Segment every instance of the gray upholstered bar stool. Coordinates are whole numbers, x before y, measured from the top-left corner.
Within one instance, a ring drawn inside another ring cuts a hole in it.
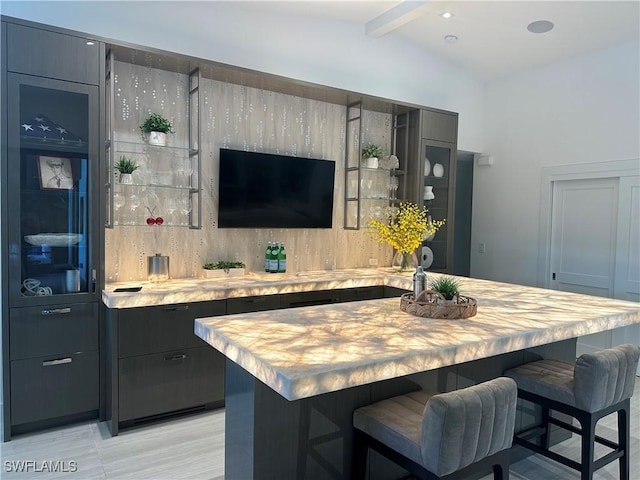
[[[358,409],[354,412],[353,421],[355,429],[354,442],[354,478],[364,479],[366,474],[368,451],[372,448],[406,469],[420,479],[432,480],[439,479],[461,479],[485,469],[493,469],[495,480],[509,480],[509,450],[514,430],[517,398],[517,387],[513,380],[502,377],[470,387],[446,393],[433,395],[422,391],[414,392],[378,402]]]
[[[581,480],[592,480],[594,471],[619,458],[620,480],[629,480],[629,430],[630,398],[633,394],[640,351],[638,346],[627,344],[593,353],[581,355],[574,364],[553,360],[542,360],[529,363],[506,371],[505,375],[517,381],[519,397],[542,406],[542,424],[516,434],[514,442],[581,472]],[[582,436],[581,463],[549,450],[549,434],[551,423]],[[595,434],[596,424],[602,418],[614,412],[618,413],[618,442],[616,443]],[[552,417],[549,411],[557,411],[571,416],[580,422],[580,428]],[[594,461],[595,442],[609,447],[613,451]],[[540,437],[539,445],[531,441]]]

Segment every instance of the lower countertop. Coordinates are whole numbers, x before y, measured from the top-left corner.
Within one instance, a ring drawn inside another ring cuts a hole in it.
[[[140,282],[123,282],[107,284],[102,293],[102,301],[108,308],[129,308],[206,301],[232,298],[351,288],[387,285],[411,290],[411,273],[399,274],[391,268],[385,269],[350,269],[330,271],[314,271],[299,273],[250,273],[244,276],[212,279],[172,279],[162,283]],[[140,292],[113,292],[117,287],[143,286]]]
[[[288,400],[295,400],[342,389],[470,361],[634,324],[640,323],[640,307],[638,303],[462,277],[457,277],[461,284],[461,293],[478,300],[477,316],[461,320],[445,320],[415,317],[399,310],[400,298],[393,298],[260,312],[196,319],[194,333]],[[373,272],[373,279],[365,270],[361,277],[337,280],[325,280],[335,288],[349,288],[351,280],[357,286],[380,284],[411,289],[411,275]],[[295,283],[286,288],[296,288]]]

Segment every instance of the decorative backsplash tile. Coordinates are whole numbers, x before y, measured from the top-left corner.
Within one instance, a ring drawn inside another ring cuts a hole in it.
[[[170,256],[170,273],[172,278],[198,277],[202,263],[221,260],[235,260],[245,262],[249,271],[263,270],[265,245],[269,241],[285,242],[288,271],[327,270],[369,266],[369,258],[376,258],[379,265],[391,264],[391,250],[373,240],[365,231],[344,231],[345,147],[346,106],[337,105],[203,78],[201,86],[201,188],[202,229],[194,230],[183,227],[151,226],[118,226],[105,232],[106,249],[105,272],[107,281],[147,280],[147,257],[159,253]],[[217,216],[219,148],[227,148],[331,160],[336,161],[333,219],[333,229],[217,229]],[[169,145],[188,147],[188,76],[116,61],[115,66],[115,141],[141,141],[139,126],[150,112],[160,113],[172,122],[176,133],[170,136]],[[388,154],[391,147],[392,115],[366,111],[363,117],[363,141],[381,144]],[[164,199],[160,198],[157,214],[167,214]]]

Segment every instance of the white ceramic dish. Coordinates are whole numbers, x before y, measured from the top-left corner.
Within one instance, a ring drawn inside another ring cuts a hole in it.
[[[42,234],[26,235],[24,238],[27,243],[36,246],[49,245],[47,246],[57,247],[73,245],[78,243],[82,240],[83,236],[82,234],[70,233],[40,233]]]

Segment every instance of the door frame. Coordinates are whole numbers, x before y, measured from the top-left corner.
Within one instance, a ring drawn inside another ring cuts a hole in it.
[[[616,178],[640,175],[640,159],[627,159],[588,163],[581,163],[547,167],[543,167],[541,171],[540,202],[537,285],[539,287],[546,288],[550,287],[551,234],[553,194],[554,182],[560,181],[607,178]]]

